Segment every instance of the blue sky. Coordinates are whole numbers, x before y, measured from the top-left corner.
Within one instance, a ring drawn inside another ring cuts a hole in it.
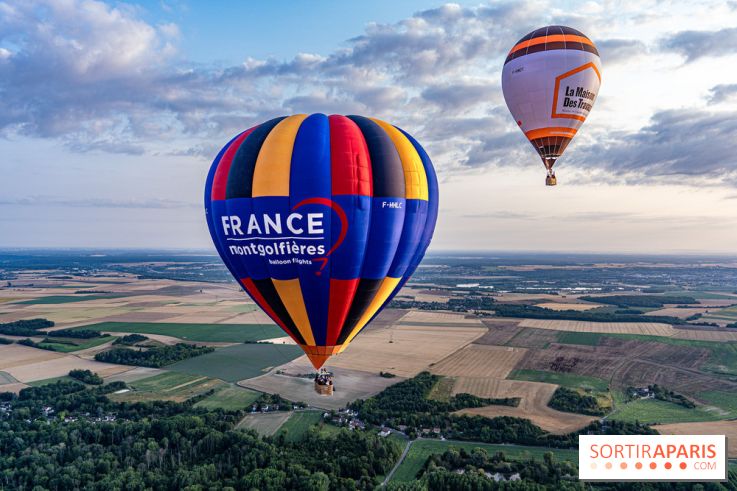
[[[249,1],[229,0],[216,2],[162,2],[158,1],[135,3],[143,9],[141,17],[154,24],[173,22],[179,26],[182,36],[181,48],[187,59],[203,63],[217,61],[227,64],[235,64],[242,61],[245,57],[289,59],[299,52],[306,52],[327,55],[353,37],[361,33],[369,22],[392,23],[399,21],[434,4],[425,0],[320,1],[297,0]],[[474,5],[478,2],[458,2],[462,4]]]
[[[732,147],[737,138],[737,71],[726,69],[737,61],[737,8],[733,2],[646,1],[642,2],[550,2],[535,0],[450,3],[420,0],[356,2],[321,1],[217,2],[178,1],[133,3],[90,0],[0,0],[0,247],[211,247],[202,214],[201,197],[207,167],[219,148],[237,132],[274,116],[301,112],[354,113],[378,117],[405,128],[429,151],[441,180],[441,210],[433,249],[533,250],[628,252],[737,252],[737,158]],[[590,117],[557,166],[560,185],[548,190],[541,183],[544,172],[536,155],[510,117],[501,95],[500,76],[504,56],[517,39],[538,26],[564,23],[585,32],[597,43],[603,64],[603,85]]]

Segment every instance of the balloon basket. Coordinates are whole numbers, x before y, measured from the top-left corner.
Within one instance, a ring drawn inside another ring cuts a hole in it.
[[[317,394],[324,396],[332,396],[334,391],[333,374],[322,368],[316,375],[314,381],[314,389]]]
[[[557,185],[557,180],[555,176],[547,176],[545,182],[546,186],[553,186]]]

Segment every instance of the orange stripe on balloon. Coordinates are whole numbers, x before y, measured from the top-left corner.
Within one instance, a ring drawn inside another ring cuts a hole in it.
[[[528,139],[532,140],[540,138],[549,137],[559,136],[571,138],[576,134],[577,130],[573,128],[563,127],[550,127],[546,128],[535,129],[525,132]]]
[[[531,46],[548,43],[559,42],[573,43],[577,42],[589,45],[595,48],[595,46],[592,41],[585,37],[576,35],[566,34],[558,34],[554,35],[542,36],[525,41],[519,43],[513,47],[509,54],[511,54]]]

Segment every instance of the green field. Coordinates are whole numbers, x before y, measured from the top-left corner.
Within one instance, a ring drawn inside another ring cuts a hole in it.
[[[500,445],[452,441],[426,440],[415,440],[404,460],[393,476],[392,481],[400,481],[405,482],[414,480],[416,475],[422,468],[428,457],[432,454],[441,454],[451,447],[463,448],[469,451],[475,448],[483,448],[491,455],[502,451],[508,459],[518,460],[531,458],[542,459],[545,452],[553,452],[556,459],[577,462],[578,452],[574,450],[553,449],[542,447],[530,447],[514,445]]]
[[[597,346],[602,338],[602,334],[600,333],[579,332],[559,331],[558,333],[557,340],[559,343],[566,344],[580,345]]]
[[[285,434],[285,439],[290,442],[295,442],[301,440],[308,431],[310,427],[321,422],[322,420],[322,411],[299,411],[291,414],[290,418],[280,427],[278,434]]]
[[[719,408],[730,413],[728,417],[733,418],[737,418],[737,393],[733,393],[720,391],[706,391],[698,394],[698,397]]]
[[[8,373],[3,371],[0,371],[0,385],[10,384],[19,382],[18,381],[18,380]]]
[[[282,411],[278,412],[247,414],[240,423],[235,428],[242,429],[252,429],[264,436],[270,436],[277,432],[282,425],[287,421],[291,414],[290,412]]]
[[[694,291],[686,290],[679,291],[671,291],[665,292],[665,295],[685,295],[690,296],[697,299],[703,299],[708,300],[715,299],[719,299],[736,300],[737,304],[737,297],[724,294],[717,292]],[[730,292],[724,292],[727,293],[732,293]]]
[[[230,382],[234,382],[264,374],[268,369],[288,362],[303,354],[302,350],[296,345],[250,344],[240,344],[219,349],[214,352],[179,362],[167,367],[167,369],[175,371],[208,376],[221,379]]]
[[[240,410],[246,409],[258,399],[260,393],[236,386],[230,385],[218,390],[212,395],[195,404],[195,407],[209,409]]]
[[[224,382],[211,379],[207,377],[174,372],[165,372],[160,374],[133,382],[128,385],[134,390],[121,394],[114,394],[110,396],[113,400],[132,402],[160,400],[169,400],[182,402],[213,389],[217,390]]]
[[[562,373],[537,370],[513,370],[507,378],[509,379],[549,383],[571,388],[580,388],[603,392],[608,391],[608,381],[599,378],[569,373]]]
[[[428,399],[446,402],[450,400],[452,394],[452,390],[455,382],[455,378],[446,376],[440,378],[437,383],[433,387],[428,395]]]
[[[77,295],[55,295],[37,298],[20,302],[16,302],[17,305],[32,304],[61,304],[86,301],[104,299],[110,299],[119,298],[125,296],[120,294],[90,295],[84,295],[81,294]]]
[[[40,347],[54,351],[66,353],[78,351],[94,347],[113,341],[117,337],[111,336],[105,336],[98,338],[84,339],[62,338],[57,339],[67,342],[54,342],[54,338],[47,338],[51,342],[43,342],[39,343]]]
[[[618,401],[616,410],[608,416],[610,419],[615,420],[632,422],[637,421],[642,423],[661,424],[687,422],[713,421],[721,419],[716,413],[705,410],[701,407],[690,409],[670,402],[653,399],[641,399],[623,404]]]
[[[247,341],[254,341],[287,336],[278,326],[272,325],[250,324],[219,324],[185,323],[103,322],[75,328],[111,332],[119,332],[173,336],[181,339],[202,342],[226,342],[241,343]]]
[[[60,381],[67,382],[74,382],[83,383],[79,381],[67,375],[67,376],[54,377],[52,378],[39,380],[27,383],[28,386],[37,387],[50,384],[53,384]]]

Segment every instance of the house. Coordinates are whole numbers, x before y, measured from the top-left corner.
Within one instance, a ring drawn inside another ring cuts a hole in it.
[[[383,427],[382,427],[381,431],[377,434],[381,437],[386,437],[390,435],[391,434],[391,430],[389,428]]]

